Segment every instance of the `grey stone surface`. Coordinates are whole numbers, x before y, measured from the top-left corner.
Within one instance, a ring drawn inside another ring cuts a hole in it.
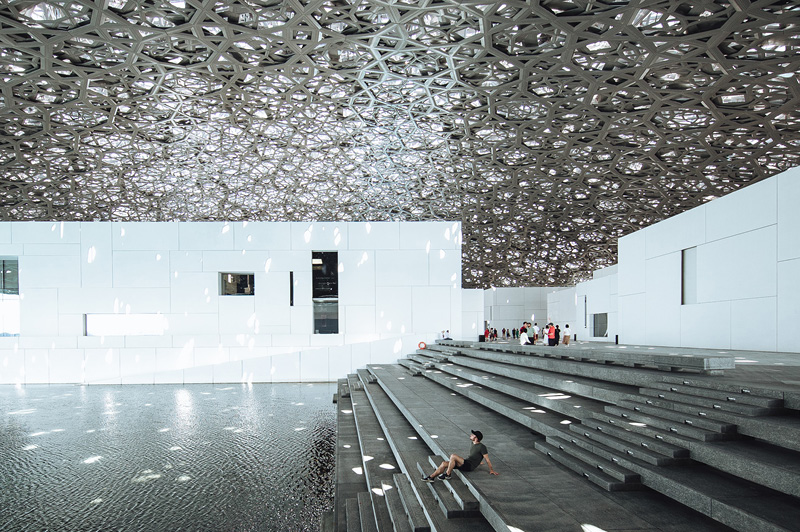
[[[349,394],[345,396],[340,396],[337,405],[337,432],[335,456],[336,464],[336,477],[334,501],[334,522],[338,531],[343,532],[348,523],[345,518],[346,502],[351,499],[355,502],[356,494],[367,489],[363,475],[357,475],[352,469],[362,466],[360,446]],[[340,380],[339,386],[340,390],[342,383]]]
[[[679,435],[697,439],[701,441],[709,441],[727,439],[731,436],[726,433],[713,432],[708,430],[691,426],[681,422],[639,412],[626,408],[609,406],[605,408],[606,413],[617,416],[626,421],[640,423]]]
[[[361,526],[361,532],[380,532],[389,531],[391,524],[386,524],[381,528],[379,530],[372,504],[373,501],[369,494],[370,493],[362,492],[357,495],[359,515]]]
[[[411,482],[405,474],[399,473],[393,476],[396,487],[413,532],[429,532],[431,529],[430,525],[411,485]]]
[[[346,525],[346,532],[361,532],[360,508],[359,508],[358,499],[355,497],[346,501],[346,521],[338,523],[338,525]]]
[[[584,480],[533,449],[537,437],[510,420],[495,415],[478,405],[442,387],[418,378],[404,378],[402,370],[397,371],[382,365],[380,370],[373,370],[415,428],[431,448],[438,447],[437,454],[448,454],[468,445],[467,435],[470,428],[480,428],[484,432],[492,461],[501,476],[489,476],[484,466],[465,475],[473,490],[479,494],[482,509],[502,516],[506,511],[514,520],[511,524],[523,530],[581,530],[580,523],[588,523],[606,530],[659,530],[650,524],[646,513],[629,511],[626,506],[634,507],[636,499],[623,499],[620,503]],[[676,514],[687,523],[691,523],[691,530],[719,530],[719,526],[692,512],[688,512],[679,505],[649,494],[650,512],[661,515]],[[591,505],[576,505],[575,500],[592,501]],[[659,518],[664,523],[669,519]]]

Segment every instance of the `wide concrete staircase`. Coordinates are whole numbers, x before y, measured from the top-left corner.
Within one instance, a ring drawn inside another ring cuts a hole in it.
[[[340,531],[460,530],[705,530],[788,531],[800,528],[800,387],[788,390],[747,381],[747,368],[739,369],[714,354],[700,352],[634,353],[627,359],[612,345],[604,355],[603,346],[523,348],[510,344],[479,344],[445,341],[409,355],[396,364],[372,365],[339,381],[336,497],[332,529]],[[482,429],[497,476],[488,475],[486,464],[467,474],[456,471],[451,480],[426,483],[419,480],[452,452],[467,454],[469,430]]]

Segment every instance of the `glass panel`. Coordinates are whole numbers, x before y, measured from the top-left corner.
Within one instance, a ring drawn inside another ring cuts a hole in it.
[[[338,252],[322,252],[316,251],[312,253],[312,298],[316,299],[323,298],[338,298]]]
[[[600,313],[598,314],[592,314],[593,322],[593,337],[608,337],[608,313]]]
[[[338,323],[338,300],[314,300],[314,330],[315,334],[338,334],[339,330]]]
[[[0,293],[18,295],[19,293],[18,270],[18,259],[4,259],[0,260]]]
[[[254,295],[254,273],[220,273],[220,295]]]

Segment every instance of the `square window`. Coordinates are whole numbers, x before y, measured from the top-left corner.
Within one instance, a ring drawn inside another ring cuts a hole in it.
[[[220,272],[220,295],[224,296],[229,295],[245,295],[250,296],[254,295],[254,273],[224,273]]]

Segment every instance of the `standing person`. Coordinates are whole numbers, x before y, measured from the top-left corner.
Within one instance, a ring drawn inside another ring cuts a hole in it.
[[[555,346],[555,329],[555,328],[552,323],[552,322],[548,324],[547,329],[548,346]]]
[[[570,338],[570,334],[571,334],[568,323],[567,325],[566,323],[563,336],[563,342],[565,346],[569,346]]]
[[[485,342],[489,342],[490,340],[490,330],[487,325],[484,335],[484,340]]]
[[[560,328],[557,324],[555,327],[555,343],[556,347],[560,342],[561,332]]]
[[[538,322],[533,324],[533,342],[535,345],[538,341],[540,332],[540,328],[538,326]]]
[[[422,478],[423,482],[434,482],[437,477],[442,480],[449,480],[453,469],[458,469],[463,472],[471,471],[475,469],[485,460],[489,468],[489,474],[494,475],[499,475],[494,469],[489,459],[488,450],[485,445],[481,442],[483,438],[481,431],[477,430],[472,430],[470,434],[470,439],[472,443],[466,459],[459,456],[455,453],[451,454],[448,461],[442,461],[438,468],[430,475]]]
[[[501,338],[506,339],[507,337],[506,332],[506,328],[502,328],[501,334],[502,334]]]

